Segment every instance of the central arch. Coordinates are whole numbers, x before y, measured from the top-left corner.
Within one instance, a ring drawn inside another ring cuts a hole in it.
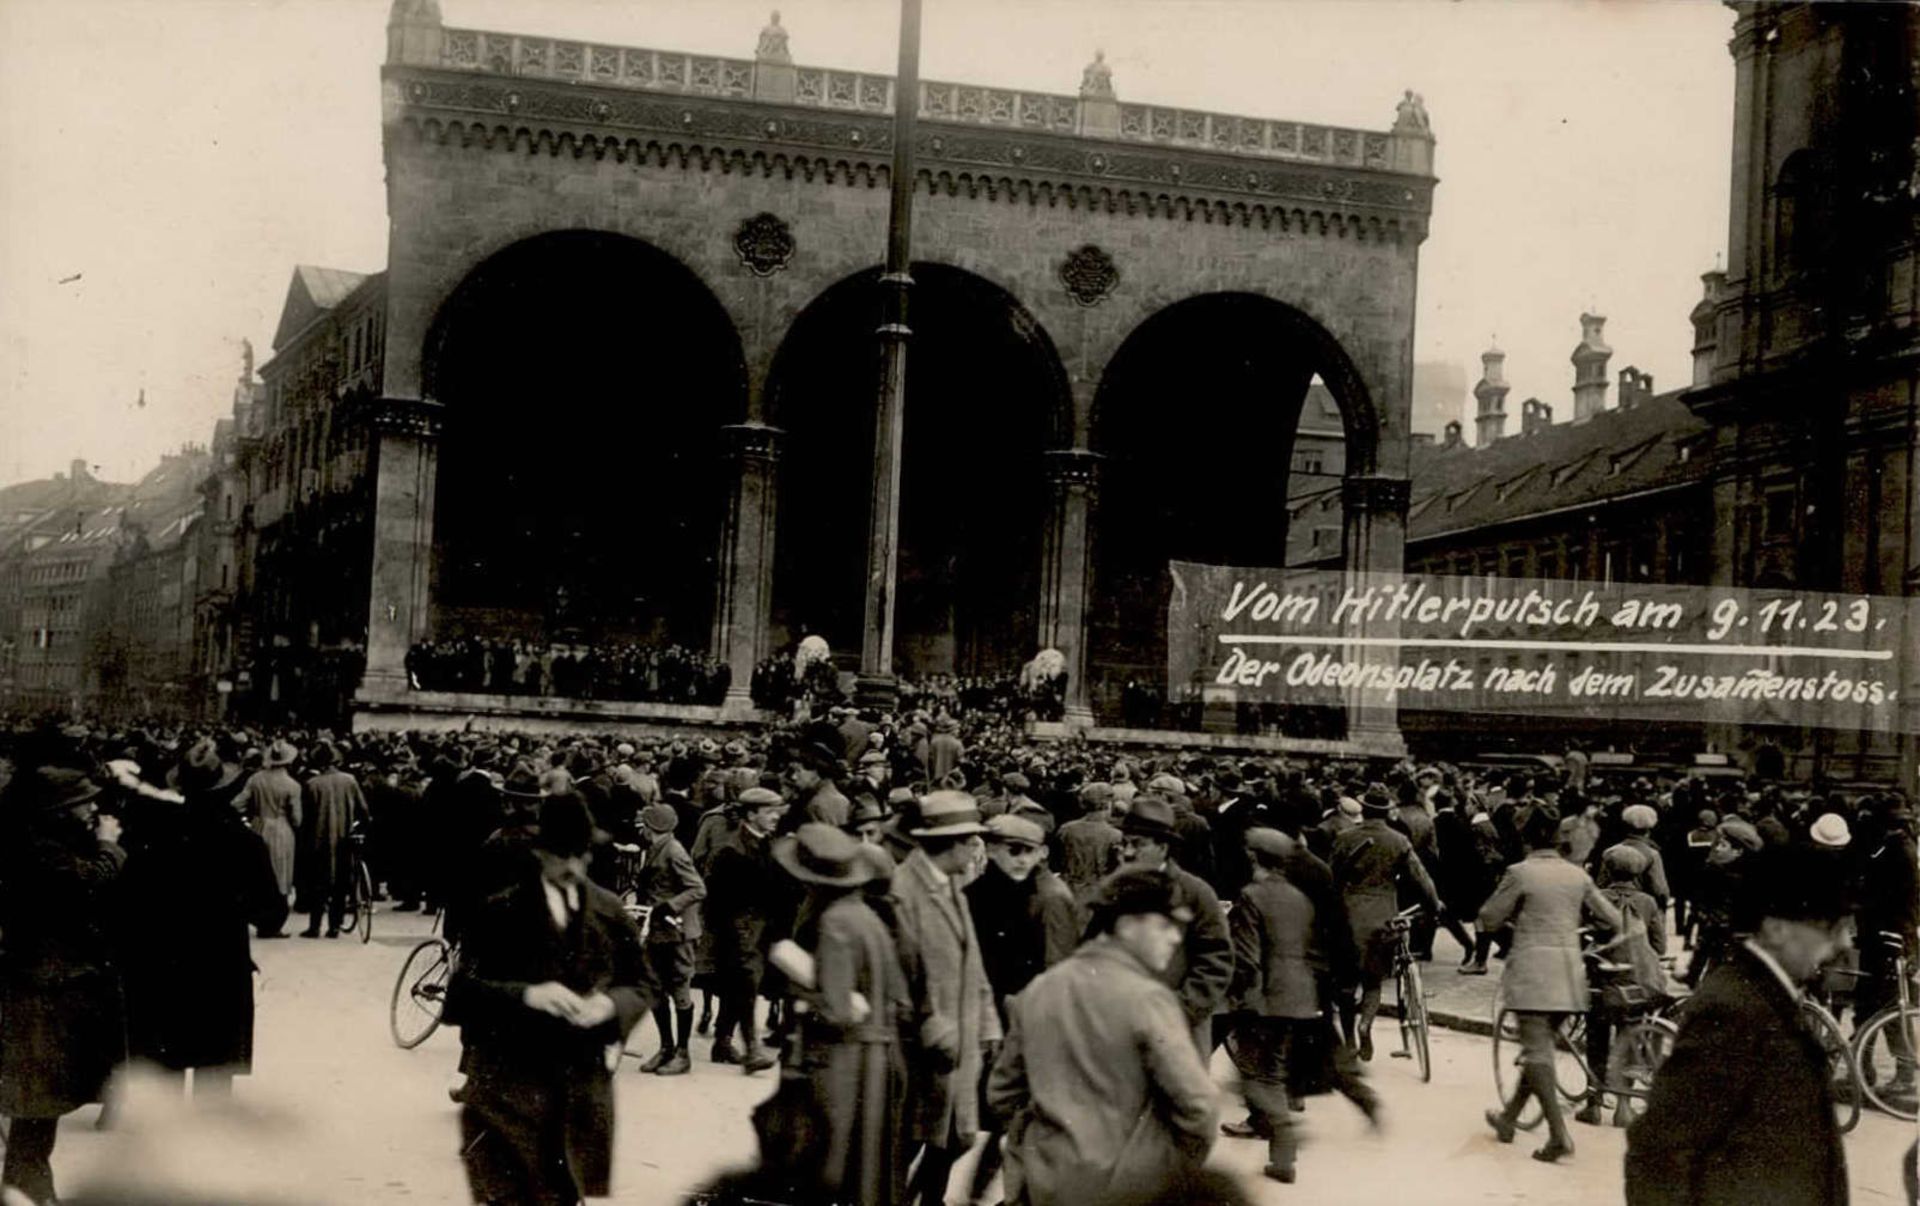
[[[636,641],[706,647],[715,582],[714,553],[725,498],[716,463],[715,432],[745,416],[745,372],[739,337],[724,310],[696,275],[672,257],[640,240],[595,230],[549,232],[515,243],[481,263],[453,292],[430,327],[423,359],[425,393],[446,407],[436,493],[432,630],[437,638],[478,635],[564,642]]]
[[[1071,427],[1070,391],[1053,341],[1015,297],[986,279],[947,264],[914,264],[901,477],[895,669],[911,679],[933,674],[992,675],[1012,672],[1033,655],[1038,623],[1041,549],[1049,503],[1043,454],[1064,442]],[[788,432],[780,473],[780,516],[772,593],[771,634],[775,646],[817,633],[852,667],[861,645],[866,574],[882,294],[877,269],[842,280],[815,299],[796,319],[775,360],[766,387],[768,422]]]
[[[1347,477],[1373,474],[1380,442],[1378,414],[1351,357],[1327,331],[1301,310],[1263,295],[1225,291],[1186,298],[1151,315],[1126,337],[1103,374],[1090,417],[1092,448],[1105,458],[1093,529],[1094,558],[1087,638],[1088,701],[1100,723],[1152,728],[1185,723],[1176,702],[1183,684],[1166,683],[1169,560],[1255,567],[1283,567],[1287,564],[1288,502],[1295,438],[1310,385],[1318,378],[1339,407]]]

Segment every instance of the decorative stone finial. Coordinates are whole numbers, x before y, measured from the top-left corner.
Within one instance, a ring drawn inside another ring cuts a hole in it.
[[[1079,95],[1083,98],[1113,99],[1115,95],[1112,83],[1111,70],[1104,60],[1104,50],[1096,50],[1095,60],[1084,69]]]
[[[1397,105],[1396,118],[1391,132],[1395,134],[1431,134],[1430,121],[1421,95],[1411,90],[1406,90],[1401,101]]]
[[[760,33],[756,53],[756,59],[765,62],[791,63],[791,57],[788,46],[788,34],[781,24],[780,13],[776,10],[771,13],[770,22]]]

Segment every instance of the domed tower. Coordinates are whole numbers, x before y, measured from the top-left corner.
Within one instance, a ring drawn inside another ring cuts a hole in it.
[[[1586,419],[1606,408],[1606,395],[1609,383],[1608,364],[1613,350],[1605,344],[1602,335],[1605,317],[1585,312],[1580,317],[1582,331],[1581,340],[1570,356],[1575,369],[1573,420],[1578,421]]]
[[[1510,388],[1504,377],[1504,352],[1495,345],[1482,354],[1483,377],[1473,388],[1477,406],[1476,417],[1476,445],[1486,446],[1504,436],[1505,411],[1504,403]]]

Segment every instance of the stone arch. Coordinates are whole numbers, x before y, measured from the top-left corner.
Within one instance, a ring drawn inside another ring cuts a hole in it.
[[[1325,327],[1299,307],[1257,292],[1221,291],[1187,296],[1156,309],[1123,336],[1101,374],[1089,415],[1089,447],[1101,457],[1101,482],[1091,524],[1093,557],[1087,631],[1088,702],[1101,722],[1154,726],[1183,723],[1166,684],[1166,617],[1171,585],[1166,562],[1180,560],[1254,567],[1282,567],[1288,562],[1288,501],[1296,427],[1316,377],[1337,404],[1345,447],[1344,479],[1372,479],[1381,462],[1382,417],[1353,357]],[[1362,556],[1343,533],[1347,558]]]
[[[1048,497],[1045,454],[1072,439],[1072,394],[1053,336],[1010,290],[978,272],[948,263],[916,262],[908,320],[915,333],[908,349],[896,612],[896,663],[903,675],[1008,673],[1033,654]],[[774,646],[819,632],[839,654],[859,649],[866,574],[875,396],[878,378],[879,268],[846,276],[815,296],[796,316],[770,363],[763,394],[766,422],[784,432],[770,612]]]
[[[704,648],[710,632],[716,540],[724,507],[724,486],[714,472],[719,430],[746,416],[746,372],[739,331],[705,283],[679,260],[647,242],[619,233],[574,229],[545,232],[507,245],[477,264],[448,294],[429,323],[422,351],[422,393],[441,406],[431,593],[436,637],[478,633],[542,640],[642,641]]]

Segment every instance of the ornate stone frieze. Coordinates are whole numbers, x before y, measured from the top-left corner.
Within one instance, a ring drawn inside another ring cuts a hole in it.
[[[998,197],[1011,193],[1038,202],[1101,194],[1114,208],[1213,219],[1226,207],[1240,207],[1238,220],[1298,222],[1341,234],[1375,222],[1423,238],[1431,203],[1432,181],[1373,168],[1279,162],[1214,149],[1118,142],[1018,124],[1000,128],[929,119],[919,124],[916,153],[922,178],[941,191]],[[665,95],[581,84],[547,85],[522,78],[496,79],[449,71],[389,66],[387,72],[403,102],[401,120],[429,137],[497,145],[500,141],[555,153],[666,157],[732,168],[739,155],[770,173],[779,162],[808,176],[882,184],[891,159],[892,126],[887,114],[871,110],[784,106],[718,95]],[[1385,154],[1374,136],[1362,134],[1361,159],[1371,163]],[[1332,131],[1301,126],[1302,139],[1323,144]]]
[[[1058,268],[1058,275],[1070,296],[1080,305],[1089,307],[1097,305],[1113,292],[1120,280],[1120,273],[1112,257],[1098,246],[1086,244],[1069,253]]]
[[[761,212],[744,220],[735,232],[733,246],[742,263],[757,276],[766,277],[787,267],[795,250],[795,239],[788,225],[773,213]]]

